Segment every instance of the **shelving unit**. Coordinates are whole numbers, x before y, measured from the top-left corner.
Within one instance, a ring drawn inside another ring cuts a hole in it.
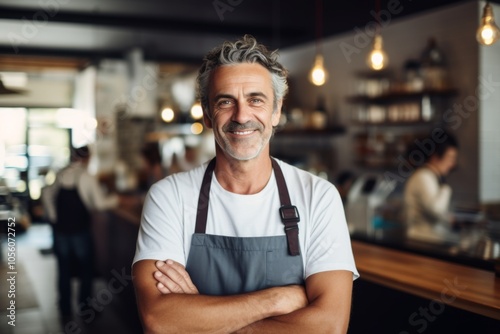
[[[347,101],[354,106],[353,116],[350,123],[354,129],[354,140],[355,162],[358,167],[373,169],[393,169],[398,165],[400,156],[404,155],[409,145],[417,138],[428,135],[432,129],[440,124],[443,112],[448,106],[449,99],[457,95],[457,90],[449,88],[440,90],[425,90],[413,92],[399,91],[388,91],[375,96],[359,95],[348,97]]]
[[[374,96],[358,95],[349,97],[348,101],[352,103],[382,104],[390,104],[402,101],[419,99],[425,96],[436,97],[440,98],[447,97],[451,97],[457,95],[457,90],[449,88],[448,89],[438,90],[426,90],[414,92],[398,91],[384,93],[380,95]]]

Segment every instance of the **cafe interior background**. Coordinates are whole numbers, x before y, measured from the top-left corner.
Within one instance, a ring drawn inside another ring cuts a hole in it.
[[[55,261],[51,250],[51,234],[40,199],[42,188],[54,181],[55,173],[69,162],[70,148],[90,144],[92,155],[90,168],[106,190],[143,197],[141,148],[152,144],[158,146],[166,175],[208,160],[214,154],[213,135],[203,124],[200,107],[195,98],[196,71],[204,54],[222,41],[249,33],[272,49],[280,48],[280,60],[289,71],[290,92],[285,102],[281,123],[270,147],[273,155],[339,185],[340,175],[352,175],[354,182],[346,196],[345,211],[353,240],[380,245],[490,272],[497,294],[500,284],[493,274],[500,257],[500,41],[487,46],[476,39],[486,1],[354,1],[350,2],[258,0],[170,1],[95,0],[82,2],[65,0],[29,1],[1,0],[0,9],[0,205],[3,226],[9,217],[16,217],[16,259],[19,270],[17,286],[26,286],[16,328],[7,325],[2,316],[1,333],[52,333],[68,331],[57,319],[55,288]],[[435,129],[448,131],[456,136],[460,145],[458,167],[448,180],[453,190],[452,208],[466,222],[460,244],[405,243],[400,213],[402,189],[413,169],[411,163],[422,156],[408,154],[408,146],[430,138]],[[376,332],[415,331],[424,327],[409,318],[421,305],[430,305],[427,299],[363,280],[363,269],[355,288],[350,333],[366,332],[368,324]],[[95,214],[93,227],[96,240],[97,291],[124,269],[130,274],[130,262],[134,252],[141,207],[137,205]],[[112,329],[128,333],[140,332],[131,283],[123,281],[124,292],[115,294],[93,321],[75,320],[81,330],[95,333]],[[437,332],[462,318],[490,329],[497,325],[500,317],[482,316],[448,304],[436,321],[427,319],[425,332]],[[374,49],[385,52],[383,64],[366,61]],[[8,263],[7,236],[2,237],[2,265]],[[487,4],[500,21],[500,3],[493,1]],[[366,318],[384,323],[380,330]],[[318,65],[324,72],[311,73]],[[6,301],[7,292],[3,291],[0,299]],[[373,297],[379,304],[366,302]]]

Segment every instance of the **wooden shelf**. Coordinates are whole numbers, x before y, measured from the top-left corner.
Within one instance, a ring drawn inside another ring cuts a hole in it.
[[[409,126],[428,126],[432,125],[436,123],[436,122],[432,120],[430,121],[409,121],[405,122],[405,121],[392,122],[388,121],[380,122],[373,122],[365,121],[367,122],[356,121],[352,121],[352,125],[355,126],[361,126],[366,127],[364,126],[375,127],[377,126],[382,127],[388,127]]]
[[[333,136],[345,133],[345,127],[339,126],[334,127],[330,127],[322,129],[306,128],[288,128],[280,129],[276,130],[275,136],[280,137],[290,136],[299,137],[326,137]]]
[[[390,92],[377,96],[367,96],[363,95],[353,96],[347,98],[348,102],[352,103],[365,104],[393,104],[420,99],[425,96],[436,97],[451,97],[457,95],[458,91],[455,89],[446,89],[442,90],[426,90],[418,92]]]

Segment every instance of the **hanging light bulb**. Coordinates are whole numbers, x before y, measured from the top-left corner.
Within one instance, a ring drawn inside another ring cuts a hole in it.
[[[328,74],[325,68],[324,67],[324,60],[322,55],[320,54],[316,54],[314,65],[310,72],[309,77],[310,81],[315,85],[317,86],[321,86],[325,83],[328,78]]]
[[[477,31],[476,38],[480,44],[488,46],[493,44],[499,39],[500,35],[500,30],[496,24],[494,19],[493,10],[491,6],[488,1],[485,6],[483,10],[483,15],[481,19],[481,23]]]
[[[383,42],[381,34],[377,34],[374,38],[373,48],[368,55],[367,62],[370,68],[377,71],[384,69],[388,64],[388,58],[387,54],[383,50]]]
[[[168,107],[167,107],[163,109],[161,113],[161,117],[164,122],[169,123],[173,121],[175,117],[175,114],[172,108]]]
[[[316,10],[316,41],[316,54],[314,64],[309,74],[309,78],[310,82],[317,86],[321,86],[325,84],[328,79],[328,73],[324,66],[324,60],[321,49],[322,43],[323,17],[323,0],[316,0],[315,8]]]

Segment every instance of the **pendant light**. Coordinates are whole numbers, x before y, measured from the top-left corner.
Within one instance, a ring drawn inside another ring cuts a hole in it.
[[[327,71],[324,67],[324,60],[322,54],[318,53],[317,53],[315,57],[315,60],[313,68],[311,69],[309,78],[312,83],[317,86],[321,86],[326,83],[326,82],[328,75]]]
[[[388,58],[387,54],[383,51],[383,42],[382,37],[378,32],[374,38],[373,48],[369,54],[367,61],[370,68],[377,71],[381,70],[387,66],[388,62]]]
[[[483,10],[483,15],[481,19],[481,23],[477,31],[476,38],[479,43],[483,45],[488,46],[493,44],[499,39],[500,35],[500,30],[496,24],[494,18],[493,9],[488,1]]]
[[[309,79],[313,84],[317,86],[321,86],[327,82],[328,78],[328,73],[324,66],[324,59],[321,51],[322,35],[322,14],[323,16],[322,7],[322,0],[316,0],[316,33],[317,37],[316,42],[316,54],[314,64],[309,74]]]
[[[367,59],[367,63],[370,68],[377,71],[384,69],[388,64],[388,58],[387,54],[383,51],[383,40],[380,31],[381,26],[379,17],[380,7],[380,0],[376,1],[377,24],[376,29],[376,33],[374,37],[373,48],[368,55]]]

